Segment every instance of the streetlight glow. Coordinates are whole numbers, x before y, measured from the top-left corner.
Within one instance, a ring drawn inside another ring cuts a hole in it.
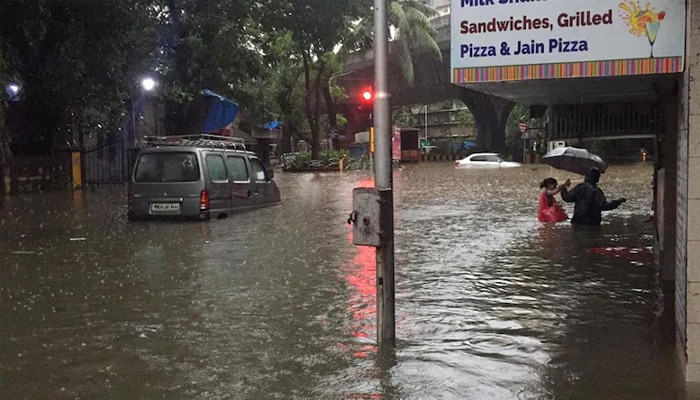
[[[151,91],[155,88],[156,84],[155,80],[154,80],[151,78],[145,78],[141,81],[141,85],[143,89],[147,91]]]

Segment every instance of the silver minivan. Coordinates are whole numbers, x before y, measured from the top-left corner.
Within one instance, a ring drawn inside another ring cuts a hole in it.
[[[280,192],[273,179],[273,170],[265,168],[254,152],[247,151],[239,139],[209,135],[199,135],[195,137],[165,137],[152,139],[147,142],[151,147],[140,150],[136,158],[129,183],[128,220],[187,218],[206,220],[213,218],[225,218],[231,214],[281,203]]]

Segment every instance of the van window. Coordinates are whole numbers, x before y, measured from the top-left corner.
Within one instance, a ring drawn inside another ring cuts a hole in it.
[[[134,178],[136,182],[148,183],[157,182],[189,182],[198,181],[200,178],[198,161],[195,153],[189,152],[164,152],[160,153],[143,153],[138,159],[135,169]]]
[[[224,162],[223,157],[219,155],[210,154],[206,156],[206,160],[207,168],[209,172],[210,179],[213,181],[224,181],[228,180],[226,168]]]
[[[469,160],[472,162],[486,162],[487,160],[486,156],[484,155],[480,155],[478,156],[474,156]]]
[[[267,178],[265,169],[258,159],[254,159],[252,158],[250,159],[249,160],[251,165],[252,173],[253,176],[256,181],[267,181]]]
[[[228,156],[227,161],[230,174],[233,181],[248,181],[249,179],[248,169],[244,158],[239,156]]]

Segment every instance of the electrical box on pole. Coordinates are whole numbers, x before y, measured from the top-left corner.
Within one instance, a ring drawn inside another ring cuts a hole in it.
[[[380,225],[381,205],[379,193],[375,188],[362,187],[353,189],[353,210],[348,220],[348,224],[353,224],[353,244],[360,246],[368,246],[379,247],[381,244],[381,229]]]

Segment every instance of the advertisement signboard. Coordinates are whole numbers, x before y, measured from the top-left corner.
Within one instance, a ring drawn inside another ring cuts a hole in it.
[[[553,78],[610,76],[681,72],[683,68],[686,10],[685,0],[651,0],[647,1],[619,0],[452,0],[451,27],[451,55],[452,83],[461,83]]]

